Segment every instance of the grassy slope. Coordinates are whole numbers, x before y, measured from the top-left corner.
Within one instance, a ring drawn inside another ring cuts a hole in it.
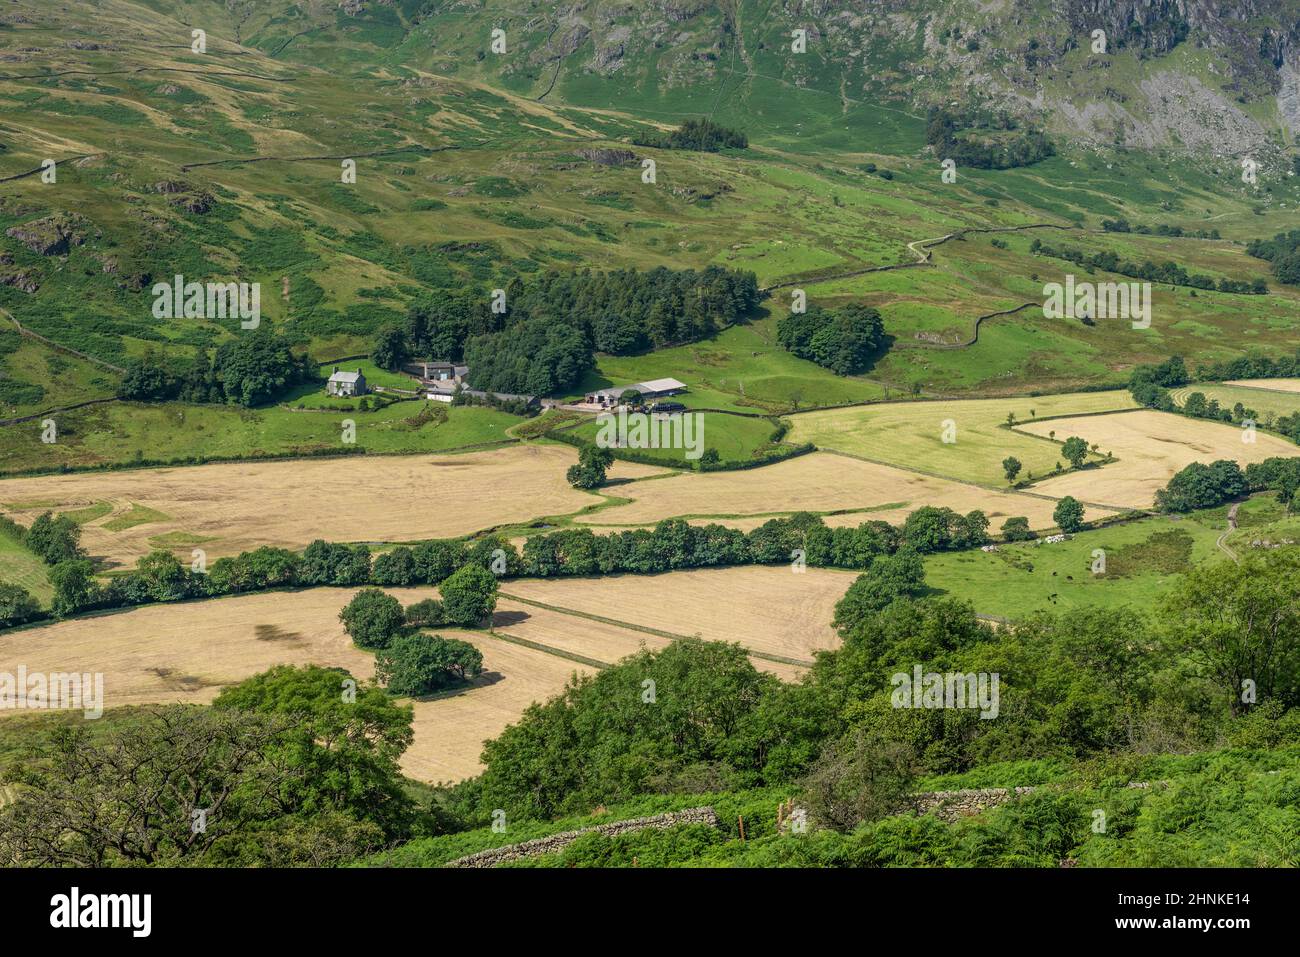
[[[42,444],[39,429],[17,427],[0,434],[7,446],[4,468],[15,470],[107,464],[127,464],[141,457],[159,461],[196,457],[232,457],[300,453],[344,447],[342,440],[345,419],[356,423],[356,446],[373,452],[423,452],[442,451],[507,439],[506,430],[524,420],[489,408],[444,406],[417,401],[397,403],[375,412],[296,410],[282,405],[253,410],[207,405],[113,403],[59,416],[60,440],[54,445]],[[434,417],[423,422],[417,417],[427,408]],[[445,422],[436,417],[446,413]]]
[[[1010,455],[1019,459],[1024,467],[1020,479],[1035,475],[1041,477],[1064,461],[1059,444],[1071,436],[1059,433],[1056,442],[1005,429],[1007,414],[1014,413],[1019,423],[1063,414],[1110,411],[1135,407],[1127,391],[1002,399],[898,403],[814,412],[792,416],[791,442],[810,441],[821,447],[955,478],[1003,487],[1007,485],[1001,461]],[[944,423],[951,421],[956,429],[954,443],[943,442]]]
[[[112,360],[158,348],[184,355],[234,334],[233,322],[152,321],[147,292],[132,292],[127,280],[144,272],[262,281],[266,320],[285,328],[322,359],[361,350],[380,325],[399,320],[412,296],[441,288],[493,289],[512,274],[543,268],[724,264],[754,269],[765,283],[911,261],[906,243],[963,227],[1084,222],[1117,215],[1196,228],[1212,218],[1224,242],[1121,237],[1136,257],[1172,256],[1199,270],[1248,279],[1263,270],[1234,243],[1279,229],[1287,217],[1278,206],[1294,185],[1278,184],[1262,216],[1250,214],[1252,200],[1193,167],[1083,155],[1013,171],[968,171],[952,186],[941,185],[930,160],[918,158],[920,118],[826,87],[810,64],[798,84],[759,39],[770,31],[747,3],[741,18],[753,72],[782,77],[781,81],[654,88],[655,62],[638,62],[624,74],[638,81],[570,75],[542,104],[525,97],[546,69],[486,62],[468,71],[453,51],[481,46],[477,17],[434,17],[406,37],[413,7],[373,8],[340,35],[316,13],[255,12],[238,26],[245,49],[234,47],[236,17],[215,3],[153,4],[183,14],[174,19],[119,0],[108,23],[114,52],[67,49],[66,24],[38,11],[0,42],[43,47],[42,58],[15,61],[36,72],[64,68],[106,72],[47,81],[0,81],[0,113],[42,119],[18,123],[2,172],[31,168],[42,156],[104,151],[90,166],[63,165],[56,190],[29,179],[5,184],[0,226],[8,227],[60,208],[83,213],[94,227],[61,270],[14,241],[0,239],[20,267],[41,272],[44,285],[34,296],[0,286],[0,301],[34,328]],[[864,300],[882,306],[896,346],[868,374],[900,388],[918,382],[937,392],[1012,390],[1114,380],[1127,365],[1174,350],[1197,359],[1283,344],[1294,292],[1263,299],[1161,291],[1155,329],[1140,337],[1121,325],[1087,328],[1027,314],[990,324],[971,350],[935,350],[917,335],[949,342],[967,338],[975,316],[1041,298],[1041,283],[1064,268],[1027,255],[1028,233],[1001,250],[977,237],[936,250],[935,266],[806,285],[814,302]],[[772,348],[771,329],[706,344],[727,357],[700,386],[758,402],[834,403],[875,389],[777,358],[751,363]],[[614,144],[651,122],[685,116],[704,103],[748,119],[753,149],[728,156],[637,149],[660,162],[658,186],[641,184],[638,169],[597,167],[576,157],[578,147]],[[205,216],[180,212],[150,186],[165,176],[214,195],[217,207]],[[338,160],[240,164],[253,156],[360,156],[356,186],[338,184]],[[601,364],[604,377],[647,378],[662,361],[652,357]],[[196,57],[174,42],[197,22],[209,23],[210,53]],[[869,155],[897,173],[892,182],[862,171]],[[300,29],[331,27],[297,39],[273,59],[267,56]],[[106,71],[138,65],[150,71],[123,76]],[[458,70],[457,80],[412,70]],[[361,154],[387,148],[409,152],[369,158]],[[292,289],[287,303],[277,294],[286,275]],[[182,173],[180,163],[222,161]],[[515,37],[521,51],[537,38]]]
[[[46,565],[18,541],[0,530],[0,581],[23,587],[44,605],[48,604],[53,594],[48,578]]]
[[[572,395],[575,399],[589,390],[671,376],[689,384],[689,392],[677,398],[689,407],[751,412],[781,412],[810,405],[831,405],[882,398],[883,387],[860,377],[837,377],[811,362],[793,357],[775,342],[775,319],[770,317],[726,329],[713,340],[658,351],[635,357],[598,356],[596,368],[584,378]]]
[[[1081,533],[1063,543],[1002,545],[993,553],[971,551],[933,555],[926,559],[927,583],[939,593],[970,601],[979,613],[1016,620],[1037,611],[1060,611],[1087,606],[1112,607],[1125,605],[1147,609],[1193,565],[1229,559],[1215,544],[1227,529],[1227,507],[1198,512],[1183,518],[1163,516]],[[1239,551],[1255,538],[1296,537],[1300,521],[1285,518],[1271,494],[1253,498],[1243,504],[1238,517],[1242,527],[1228,538],[1227,544]],[[1096,548],[1106,552],[1106,574],[1092,574]]]

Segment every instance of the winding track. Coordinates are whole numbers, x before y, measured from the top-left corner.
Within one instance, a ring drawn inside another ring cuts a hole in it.
[[[1238,527],[1237,518],[1240,503],[1234,503],[1231,507],[1228,513],[1228,528],[1220,535],[1216,541],[1216,546],[1223,551],[1235,562],[1240,563],[1240,557],[1233,549],[1226,545],[1226,538]]]

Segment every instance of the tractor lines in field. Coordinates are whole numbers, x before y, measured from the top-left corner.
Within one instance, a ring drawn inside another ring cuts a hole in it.
[[[522,597],[501,591],[499,596],[510,601],[532,606],[570,616],[615,626],[626,630],[639,632],[670,640],[690,639],[691,636],[615,619]],[[778,663],[810,668],[815,663],[807,660],[754,650],[746,646],[745,651],[748,656]],[[573,657],[572,654],[560,652],[547,646],[538,645],[538,650],[552,651],[566,657]]]
[[[1021,495],[1052,502],[1060,501],[1060,497],[1011,487],[1003,488],[946,475],[913,466],[883,461],[859,454],[832,448],[819,446],[818,452],[837,455],[945,481],[993,492],[1012,495]],[[1123,513],[1133,510],[1129,507],[1077,499],[1081,505]]]

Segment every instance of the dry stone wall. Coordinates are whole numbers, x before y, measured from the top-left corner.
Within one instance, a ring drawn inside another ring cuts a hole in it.
[[[520,843],[483,851],[453,860],[446,866],[453,867],[488,868],[506,862],[534,856],[558,852],[581,836],[592,833],[613,836],[648,829],[665,829],[686,824],[704,824],[716,828],[721,824],[713,807],[705,806],[657,815],[609,823],[556,834]]]

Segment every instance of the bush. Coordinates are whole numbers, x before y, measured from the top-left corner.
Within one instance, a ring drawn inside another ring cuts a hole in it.
[[[716,152],[723,148],[744,149],[748,146],[747,137],[743,132],[727,128],[704,118],[687,120],[677,129],[665,135],[634,139],[634,145],[668,149]]]
[[[1030,527],[1027,517],[1019,517],[1010,517],[1002,524],[1001,531],[1004,540],[1009,542],[1033,540],[1038,536]]]
[[[900,743],[879,740],[861,728],[824,749],[804,783],[810,817],[816,822],[842,832],[851,831],[861,823],[875,821],[898,812],[906,806],[913,785],[916,756],[910,748]]]
[[[442,602],[437,599],[426,599],[408,606],[405,610],[405,618],[407,625],[414,627],[431,627],[444,624],[446,620]]]
[[[613,452],[609,449],[587,444],[580,446],[579,462],[568,469],[566,473],[566,479],[573,487],[588,490],[597,488],[604,484],[607,471],[613,461]]]
[[[474,677],[482,672],[482,655],[473,645],[461,640],[430,636],[420,632],[409,632],[395,637],[377,653],[375,671],[377,679],[385,684],[391,695],[417,696],[431,693],[463,682],[469,677]]]
[[[398,546],[391,551],[379,555],[374,560],[370,579],[377,585],[390,586],[408,586],[416,583],[420,580],[419,569],[412,550],[405,546]]]
[[[490,617],[495,607],[498,581],[493,573],[476,564],[467,564],[459,569],[440,585],[444,617],[447,623],[464,627],[472,627]]]
[[[1165,488],[1156,493],[1156,505],[1169,511],[1184,512],[1202,508],[1210,508],[1245,494],[1248,490],[1248,484],[1245,476],[1236,462],[1229,460],[1219,460],[1208,465],[1201,463],[1192,463],[1173,476]]]
[[[94,577],[93,565],[88,560],[78,559],[59,563],[51,569],[49,576],[54,592],[51,609],[55,617],[65,617],[94,607],[99,599],[100,591]]]
[[[17,585],[0,582],[0,627],[7,627],[40,618],[40,606],[36,599],[24,589]]]
[[[1071,533],[1079,531],[1084,525],[1084,508],[1077,500],[1070,496],[1065,496],[1058,503],[1053,512],[1053,519],[1063,532]]]
[[[368,588],[360,591],[341,611],[339,617],[349,635],[357,646],[369,649],[379,649],[385,647],[405,629],[405,613],[397,599],[376,588]]]
[[[919,596],[924,590],[924,563],[915,551],[908,549],[894,555],[880,556],[873,560],[865,573],[859,576],[836,605],[833,625],[843,630],[851,630],[872,615],[882,610],[896,599]]]
[[[23,538],[24,545],[47,564],[52,565],[85,557],[85,552],[79,547],[80,529],[76,522],[67,516],[61,516],[54,518],[51,512],[47,511],[34,520]]]

